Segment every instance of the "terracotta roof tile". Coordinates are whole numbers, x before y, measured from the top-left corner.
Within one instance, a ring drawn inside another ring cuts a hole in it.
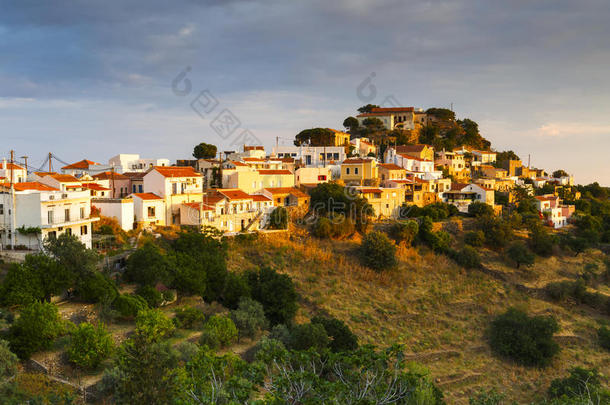
[[[38,182],[24,182],[20,183],[13,183],[15,191],[59,191],[58,189]],[[6,188],[10,188],[10,184],[5,182],[2,186]]]
[[[66,166],[62,167],[62,170],[75,169],[89,169],[90,166],[98,165],[100,164],[86,159],[84,159],[80,161]]]
[[[109,171],[103,172],[91,176],[97,180],[126,180],[130,179],[126,176],[122,174],[114,172]]]
[[[282,169],[277,170],[273,169],[262,169],[257,172],[261,175],[291,175],[293,174],[290,170]]]
[[[199,177],[203,176],[193,168],[189,166],[154,166],[154,170],[158,172],[163,176],[167,178],[192,177]]]
[[[136,196],[141,199],[144,200],[162,200],[162,197],[159,196],[153,193],[147,192],[149,193],[133,193],[132,195]]]
[[[226,197],[227,199],[232,200],[244,200],[253,198],[250,195],[239,189],[217,189],[216,191]]]

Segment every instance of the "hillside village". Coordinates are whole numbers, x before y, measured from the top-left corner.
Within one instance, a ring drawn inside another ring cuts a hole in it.
[[[610,190],[597,184],[579,185],[565,170],[535,168],[511,151],[496,151],[471,119],[458,119],[451,109],[365,106],[344,120],[343,129],[311,128],[294,135],[292,145],[241,145],[238,150],[221,150],[209,143],[185,146],[185,160],[120,153],[101,164],[99,157],[88,155],[78,162],[63,162],[50,152],[42,167],[32,168],[13,152],[0,162],[0,362],[0,402],[12,403],[235,404],[263,405],[337,403],[453,404],[497,405],[514,403],[568,405],[610,404],[607,380],[610,368]]]
[[[169,226],[213,227],[227,234],[268,229],[270,215],[276,207],[308,211],[311,190],[323,183],[333,182],[350,188],[350,193],[364,197],[372,207],[374,220],[400,219],[409,206],[422,207],[440,202],[452,205],[466,215],[473,202],[487,203],[498,216],[515,201],[515,190],[520,188],[535,197],[537,210],[547,225],[557,228],[565,226],[574,212],[574,205],[564,204],[563,197],[574,185],[573,177],[562,171],[551,173],[525,165],[517,156],[498,157],[498,152],[461,145],[450,150],[439,150],[429,144],[416,143],[396,144],[396,132],[424,133],[439,119],[414,108],[374,108],[357,116],[358,126],[349,130],[359,135],[359,127],[387,133],[386,142],[376,142],[366,137],[355,137],[345,132],[332,129],[317,129],[328,134],[324,137],[311,137],[297,146],[278,146],[267,152],[262,145],[244,145],[239,151],[224,151],[215,156],[193,160],[181,160],[172,165],[167,158],[142,159],[136,154],[118,154],[105,163],[96,163],[94,155],[62,167],[57,171],[33,171],[5,157],[0,165],[0,186],[3,190],[0,206],[0,245],[3,249],[40,248],[42,240],[64,233],[77,235],[86,246],[91,247],[92,224],[101,216],[115,218],[123,230]],[[24,233],[18,230],[40,228],[40,234]],[[577,191],[571,201],[580,197]]]

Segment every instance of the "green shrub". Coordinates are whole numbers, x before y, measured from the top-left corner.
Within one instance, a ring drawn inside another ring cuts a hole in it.
[[[213,315],[215,316],[210,317],[204,326],[202,338],[200,341],[201,344],[208,344],[212,348],[216,348],[205,342],[204,343],[203,336],[204,336],[215,344],[216,339],[220,347],[226,347],[231,345],[237,340],[238,334],[237,328],[231,319],[225,316]]]
[[[161,293],[154,287],[149,285],[143,285],[136,290],[136,294],[141,297],[147,302],[148,306],[152,308],[156,308],[160,306],[163,302],[163,297]]]
[[[419,224],[415,221],[402,221],[400,222],[396,222],[390,227],[389,231],[389,235],[398,243],[404,242],[406,246],[411,246],[417,235],[419,230]]]
[[[352,219],[341,214],[336,213],[332,213],[327,216],[318,217],[312,228],[312,234],[317,237],[322,239],[331,238],[341,238],[354,233],[356,229],[356,227]]]
[[[157,309],[145,309],[138,312],[135,322],[136,326],[135,330],[135,334],[145,337],[148,341],[155,342],[172,335],[175,329],[173,322],[161,311]]]
[[[600,346],[605,349],[610,351],[610,330],[608,327],[602,326],[598,331],[598,338]]]
[[[576,281],[565,281],[549,283],[545,288],[546,292],[553,300],[558,301],[564,301],[571,298],[582,304],[583,298],[586,294],[586,285],[582,279],[580,279]]]
[[[50,348],[53,340],[61,334],[64,330],[64,326],[59,316],[57,308],[55,305],[48,303],[35,302],[23,308],[19,317],[14,322],[9,329],[9,339],[11,350],[22,359],[27,359],[35,352]]]
[[[4,340],[0,340],[0,383],[6,379],[16,374],[17,372],[18,357],[10,350],[9,346],[9,342]]]
[[[199,346],[194,343],[187,341],[181,341],[176,347],[177,352],[179,353],[180,359],[185,364],[192,360],[199,351]]]
[[[287,229],[288,225],[288,211],[283,207],[279,206],[274,209],[270,215],[269,220],[269,229]]]
[[[77,295],[79,299],[86,302],[95,303],[105,301],[112,301],[119,295],[115,282],[100,272],[96,272],[89,276],[86,276],[77,286]]]
[[[141,285],[154,285],[158,282],[166,282],[169,276],[168,269],[168,263],[166,258],[158,247],[151,242],[146,242],[143,246],[139,248],[128,257],[125,273],[127,279]]]
[[[467,268],[478,268],[481,264],[481,260],[477,250],[471,246],[465,245],[463,248],[452,255],[455,261],[461,266]]]
[[[473,231],[467,232],[464,236],[464,243],[471,246],[476,247],[482,247],[485,241],[485,235],[482,231],[478,230],[479,231]]]
[[[162,292],[162,295],[163,301],[167,302],[171,302],[175,300],[176,296],[172,290],[166,290]]]
[[[212,329],[204,329],[199,339],[199,346],[206,346],[213,350],[217,350],[221,348],[220,339],[216,330]]]
[[[71,339],[67,350],[67,354],[70,361],[78,366],[85,368],[96,368],[102,361],[110,356],[114,349],[114,343],[112,337],[101,322],[96,327],[89,323],[81,323],[71,333]]]
[[[243,275],[232,272],[228,273],[224,290],[221,301],[224,306],[230,309],[236,309],[241,299],[244,298],[250,297],[250,288],[246,279]]]
[[[553,339],[553,335],[558,331],[559,327],[555,318],[539,316],[530,317],[525,313],[512,307],[505,313],[496,317],[491,323],[489,331],[490,344],[493,351],[500,356],[509,358],[525,366],[536,366],[543,367],[548,365],[552,359],[559,351],[559,347]]]
[[[529,238],[529,244],[531,248],[536,254],[547,257],[552,255],[555,244],[557,243],[557,239],[546,230],[546,228],[539,224],[535,225],[530,231]]]
[[[480,230],[485,234],[485,242],[489,247],[497,249],[506,246],[507,243],[513,239],[513,231],[510,222],[498,217],[489,216],[486,216],[478,218],[476,226]]]
[[[198,329],[202,328],[205,322],[205,314],[201,310],[191,307],[185,307],[183,308],[179,308],[175,310],[175,316],[173,320],[176,327],[184,329]]]
[[[360,250],[359,252],[362,264],[376,271],[382,271],[393,267],[397,265],[396,252],[396,247],[392,241],[382,232],[374,231],[365,235],[360,246]]]
[[[506,252],[507,258],[519,268],[522,265],[530,266],[534,264],[535,257],[523,242],[519,241],[515,241],[508,247]]]
[[[493,207],[488,204],[479,201],[475,201],[468,206],[468,214],[474,217],[491,216],[495,215],[494,214]]]
[[[311,348],[318,350],[328,347],[330,340],[323,325],[318,323],[309,323],[305,324],[295,325],[290,331],[289,348],[298,351],[307,350]]]
[[[120,316],[127,319],[129,318],[133,318],[137,315],[139,311],[146,309],[148,306],[147,302],[141,297],[137,295],[122,294],[115,299],[112,305],[114,309],[118,312]]]
[[[287,275],[278,273],[274,270],[268,267],[264,267],[257,271],[248,271],[247,277],[253,299],[261,303],[265,311],[265,315],[272,326],[282,323],[287,324],[291,323],[295,315],[298,308],[297,301],[298,296],[291,278]]]
[[[357,336],[353,334],[347,325],[342,321],[335,318],[331,318],[316,316],[310,321],[314,324],[319,324],[323,326],[329,338],[331,339],[328,346],[331,350],[336,353],[354,350],[358,348],[358,343]]]
[[[238,338],[246,337],[253,338],[261,331],[266,328],[267,322],[262,304],[249,298],[245,297],[240,300],[237,310],[232,310],[230,316],[238,331]]]
[[[591,398],[594,398],[601,387],[601,380],[599,372],[595,369],[587,369],[579,367],[570,369],[570,374],[568,377],[560,379],[554,379],[551,383],[548,392],[549,397],[554,398],[577,398],[591,395]]]

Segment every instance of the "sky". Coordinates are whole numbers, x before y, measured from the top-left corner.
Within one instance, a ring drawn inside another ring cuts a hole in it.
[[[573,174],[578,183],[598,182],[610,187],[610,81],[607,74],[610,63],[610,3],[606,0],[511,0],[389,1],[363,0],[303,1],[123,0],[119,2],[81,0],[45,2],[0,0],[0,155],[29,156],[31,166],[40,167],[48,151],[69,163],[85,158],[103,163],[117,153],[137,153],[147,158],[189,159],[194,145],[200,142],[215,143],[222,150],[236,150],[241,143],[288,144],[300,130],[319,126],[342,129],[342,121],[366,103],[422,107],[453,107],[457,117],[474,119],[495,150],[513,150],[525,160],[550,171],[561,168]]]

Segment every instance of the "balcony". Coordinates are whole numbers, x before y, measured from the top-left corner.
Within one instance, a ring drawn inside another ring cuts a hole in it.
[[[61,221],[55,221],[51,223],[41,225],[41,229],[49,229],[61,227],[68,227],[85,223],[95,222],[101,219],[97,217],[87,217],[85,218],[80,218],[72,220],[66,221],[65,220]]]

